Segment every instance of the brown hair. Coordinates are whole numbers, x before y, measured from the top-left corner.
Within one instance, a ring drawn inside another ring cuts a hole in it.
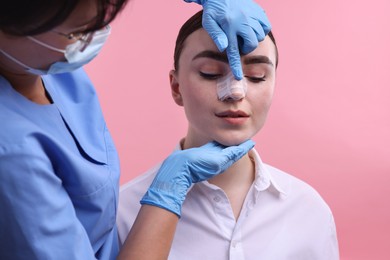
[[[64,22],[71,13],[80,2],[86,0],[3,0],[0,9],[0,30],[8,34],[21,36],[39,34],[50,30]],[[98,15],[95,24],[87,31],[94,31],[99,29],[111,22],[124,7],[128,0],[95,0],[98,8]]]

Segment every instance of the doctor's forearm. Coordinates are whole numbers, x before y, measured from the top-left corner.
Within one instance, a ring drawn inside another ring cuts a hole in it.
[[[137,259],[156,260],[167,259],[168,257],[171,246],[178,221],[179,220],[178,216],[168,211],[155,206],[143,205],[140,210],[136,219],[123,246],[117,259],[119,260],[130,259]]]

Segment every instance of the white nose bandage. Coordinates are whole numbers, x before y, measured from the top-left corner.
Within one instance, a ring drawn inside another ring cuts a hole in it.
[[[222,101],[228,100],[230,99],[235,100],[239,100],[245,97],[247,90],[247,83],[245,78],[239,81],[237,81],[231,71],[228,74],[221,78],[217,80],[217,91],[218,99]]]

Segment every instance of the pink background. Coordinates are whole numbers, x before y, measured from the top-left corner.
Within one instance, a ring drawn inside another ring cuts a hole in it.
[[[390,259],[390,202],[389,198],[390,164],[390,0],[357,1],[353,0],[298,0],[292,1],[264,0],[260,2],[271,20],[280,52],[280,66],[278,70],[277,89],[266,127],[254,138],[263,160],[306,181],[319,191],[333,210],[338,231],[341,259]],[[121,157],[122,171],[121,184],[132,179],[167,156],[186,131],[186,121],[182,108],[175,105],[170,96],[168,81],[168,71],[172,68],[174,41],[179,28],[188,17],[201,8],[195,4],[187,4],[180,0],[172,1],[133,0],[124,13],[114,23],[111,37],[100,55],[87,69],[98,90],[106,120],[116,143]]]

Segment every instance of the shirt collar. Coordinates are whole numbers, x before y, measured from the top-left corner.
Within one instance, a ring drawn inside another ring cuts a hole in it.
[[[279,181],[271,175],[269,171],[265,165],[262,161],[258,153],[255,149],[253,149],[249,152],[249,156],[251,157],[255,164],[255,175],[254,188],[258,191],[263,191],[269,189],[271,189],[283,196],[287,196],[287,186],[283,183]]]

